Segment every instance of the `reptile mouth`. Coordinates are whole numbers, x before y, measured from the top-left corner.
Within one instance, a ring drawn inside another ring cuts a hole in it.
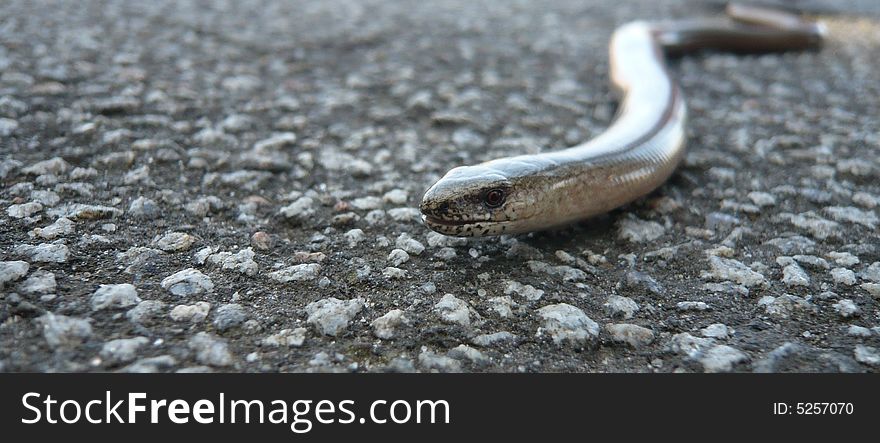
[[[459,226],[467,224],[472,222],[471,221],[450,219],[444,219],[429,215],[423,213],[422,218],[423,223],[430,224],[446,226]]]

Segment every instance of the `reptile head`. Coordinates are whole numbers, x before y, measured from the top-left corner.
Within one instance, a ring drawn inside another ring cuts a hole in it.
[[[522,186],[523,177],[500,172],[501,170],[510,171],[510,168],[497,168],[496,161],[480,165],[459,167],[451,170],[427,190],[420,205],[423,221],[429,228],[443,234],[462,237],[499,235],[521,232],[523,223],[533,215],[533,196],[520,190],[529,188]]]

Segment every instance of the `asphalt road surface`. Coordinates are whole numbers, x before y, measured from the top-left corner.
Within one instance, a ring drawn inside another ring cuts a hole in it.
[[[672,180],[650,196],[602,217],[556,231],[513,237],[462,240],[434,234],[420,224],[417,207],[423,191],[449,168],[506,155],[558,149],[598,135],[614,116],[616,101],[608,86],[606,45],[615,26],[634,19],[661,19],[719,14],[715,3],[634,1],[313,1],[2,1],[0,12],[0,371],[266,371],[706,372],[794,371],[861,372],[880,370],[880,121],[880,2],[838,2],[822,17],[829,30],[827,45],[819,52],[742,56],[718,53],[695,54],[670,63],[690,108],[689,153]]]

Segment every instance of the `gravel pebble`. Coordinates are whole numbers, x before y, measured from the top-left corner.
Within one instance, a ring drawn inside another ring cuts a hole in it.
[[[815,248],[815,241],[799,235],[793,235],[788,237],[780,237],[769,240],[763,244],[776,247],[784,254],[806,254],[812,252]]]
[[[409,260],[410,258],[409,254],[405,251],[401,249],[393,249],[389,254],[387,258],[388,263],[393,266],[398,267]]]
[[[284,283],[295,281],[313,280],[316,279],[321,269],[321,265],[314,263],[307,263],[305,264],[294,265],[283,269],[269,273],[270,278],[279,282]]]
[[[351,206],[357,209],[366,211],[369,210],[380,209],[383,205],[383,200],[377,197],[373,196],[363,197],[354,199],[350,202]]]
[[[143,300],[134,307],[126,312],[126,316],[133,324],[143,324],[149,321],[162,317],[166,307],[165,303],[159,300]]]
[[[854,286],[857,282],[856,276],[854,272],[848,269],[844,268],[835,268],[831,270],[831,275],[833,280],[836,284],[840,284],[848,286]]]
[[[175,321],[197,323],[205,320],[206,319],[211,307],[210,303],[201,301],[191,305],[176,305],[169,314],[171,319]]]
[[[873,333],[869,328],[864,327],[856,325],[850,325],[847,330],[847,335],[863,338],[867,338],[872,337]]]
[[[455,324],[468,328],[472,325],[472,317],[479,319],[479,315],[474,311],[467,302],[457,298],[451,294],[445,294],[434,306],[434,310],[443,322]]]
[[[386,278],[393,279],[402,279],[407,277],[408,273],[406,270],[390,266],[383,269],[382,273]]]
[[[215,310],[213,324],[217,331],[223,331],[241,326],[248,318],[247,311],[239,304],[232,303],[220,306]]]
[[[771,194],[763,192],[752,191],[747,196],[755,205],[763,207],[768,206],[772,206],[776,205],[776,198]]]
[[[138,304],[141,300],[135,287],[130,284],[106,284],[99,287],[92,295],[90,301],[92,310],[95,311],[111,308],[124,308]]]
[[[59,195],[53,191],[47,190],[34,190],[31,194],[32,201],[41,204],[45,207],[52,207],[59,203],[61,199]]]
[[[158,217],[160,212],[160,209],[156,202],[151,199],[143,197],[138,197],[131,202],[127,211],[128,215],[135,218],[150,219],[154,219]]]
[[[99,354],[103,359],[112,364],[123,363],[127,363],[136,359],[138,355],[138,351],[150,341],[145,337],[128,338],[112,340],[103,344]]]
[[[307,322],[315,326],[319,333],[330,336],[338,336],[344,332],[348,327],[351,320],[364,308],[364,300],[360,298],[345,301],[334,298],[327,298],[308,304],[305,309],[308,316]]]
[[[855,359],[859,362],[873,366],[880,366],[880,352],[875,348],[871,346],[861,345],[857,345],[854,350]]]
[[[18,122],[12,119],[6,118],[0,118],[0,137],[9,137],[15,133],[19,126]]]
[[[425,350],[419,354],[418,359],[420,366],[426,370],[449,373],[461,372],[461,364],[459,360],[447,356],[441,355]]]
[[[486,365],[490,363],[490,359],[480,351],[465,344],[462,344],[450,350],[447,354],[450,357],[462,361],[468,361],[476,365]]]
[[[792,214],[786,213],[780,214],[780,218],[788,220],[795,227],[808,231],[811,235],[819,240],[824,240],[832,236],[836,236],[841,229],[839,223],[825,219],[811,212],[799,214]]]
[[[161,355],[159,356],[142,358],[121,369],[120,372],[129,373],[156,373],[173,369],[178,363],[176,359],[169,355]]]
[[[389,203],[399,205],[406,204],[408,197],[408,193],[401,189],[394,189],[385,193],[382,198],[383,201]]]
[[[414,255],[420,255],[424,251],[425,247],[422,243],[410,237],[408,234],[404,233],[399,236],[396,240],[395,245],[399,248],[405,251],[409,254]]]
[[[478,335],[472,339],[472,343],[478,346],[485,347],[490,347],[507,343],[513,343],[517,338],[515,335],[507,331],[502,331],[494,333]]]
[[[6,283],[15,281],[26,275],[30,267],[29,263],[22,261],[2,261],[0,264],[0,290],[4,287]]]
[[[800,297],[788,294],[785,294],[778,297],[767,296],[762,297],[758,302],[758,306],[763,307],[768,314],[781,318],[787,318],[799,312],[805,312],[812,313],[816,311],[816,307],[807,301]]]
[[[536,273],[542,273],[559,278],[567,282],[575,282],[582,281],[587,279],[587,274],[580,269],[565,265],[553,266],[543,262],[532,260],[527,262],[527,264],[531,272]]]
[[[55,293],[57,286],[54,273],[43,270],[37,270],[18,286],[18,290],[26,294],[51,294]]]
[[[347,242],[349,247],[352,248],[357,247],[357,245],[365,239],[365,233],[360,229],[352,229],[347,231],[344,236]]]
[[[880,298],[880,283],[863,283],[859,286],[866,291],[875,298]]]
[[[876,283],[880,283],[880,262],[874,262],[863,271],[860,275],[862,279],[872,282]]]
[[[739,261],[715,256],[711,256],[709,259],[711,270],[707,272],[703,272],[701,276],[705,278],[725,281],[726,280],[732,281],[749,288],[757,286],[766,286],[767,282],[764,275],[751,269]]]
[[[860,370],[856,361],[849,357],[833,352],[825,352],[799,343],[787,342],[768,353],[753,364],[753,372],[767,373],[787,371],[804,372],[805,361],[825,372],[854,372]]]
[[[622,218],[618,223],[618,236],[620,239],[636,243],[650,242],[662,236],[665,232],[665,228],[657,222],[641,220],[634,217]]]
[[[880,197],[871,194],[866,192],[857,192],[853,194],[852,199],[853,202],[859,205],[871,209],[880,206]]]
[[[223,339],[206,332],[199,332],[190,338],[188,342],[188,347],[195,353],[195,357],[197,361],[203,364],[213,366],[231,366],[233,363],[233,356],[229,348],[227,341]]]
[[[74,223],[70,220],[60,216],[54,223],[43,228],[34,228],[33,234],[47,240],[52,240],[58,237],[68,235],[74,232]]]
[[[284,347],[288,348],[293,347],[299,347],[303,345],[305,341],[308,329],[301,327],[293,329],[284,329],[275,334],[266,337],[261,341],[263,347]]]
[[[709,349],[698,358],[705,371],[709,373],[728,372],[732,370],[734,366],[740,363],[747,362],[749,359],[748,355],[738,349],[725,345],[715,345]]]
[[[406,222],[417,221],[420,219],[421,215],[420,211],[416,208],[405,207],[401,208],[393,208],[388,210],[387,213],[392,219],[398,222]]]
[[[154,241],[154,246],[158,247],[161,250],[167,252],[176,252],[188,250],[197,240],[196,237],[186,233],[176,232],[170,232],[159,238]]]
[[[297,139],[296,134],[289,132],[282,133],[278,133],[268,138],[256,142],[253,146],[253,151],[265,151],[278,149],[294,143]],[[228,117],[225,122],[228,127],[230,123]],[[242,125],[233,125],[236,127],[240,127]]]
[[[169,276],[162,280],[161,287],[178,296],[189,296],[213,291],[214,285],[209,277],[194,268],[187,268]]]
[[[248,276],[253,276],[257,274],[259,266],[254,260],[255,254],[252,248],[248,247],[243,249],[236,253],[226,252],[222,252],[212,253],[214,248],[206,248],[198,252],[196,261],[203,263],[207,262],[220,267],[223,270],[233,270]],[[205,258],[201,259],[202,255]]]
[[[832,305],[835,309],[841,316],[845,318],[849,318],[854,317],[860,315],[861,311],[857,305],[853,301],[849,299],[843,299]]]
[[[654,334],[652,330],[641,326],[630,324],[610,324],[606,325],[606,329],[614,342],[624,343],[634,348],[638,348],[646,346],[650,344],[654,341]]]
[[[280,209],[279,213],[289,219],[304,221],[315,212],[314,207],[314,199],[305,196],[298,199],[292,203]]]
[[[728,326],[720,323],[715,323],[701,329],[701,333],[704,337],[724,340],[728,338],[730,333]]]
[[[447,261],[457,256],[457,251],[453,248],[445,247],[435,252],[434,257],[440,260]]]
[[[803,286],[808,287],[810,284],[810,276],[798,265],[794,261],[784,266],[782,281],[787,287]]]
[[[634,314],[639,311],[639,305],[633,300],[631,298],[617,295],[610,295],[603,306],[611,317],[624,319],[624,320],[633,318]]]
[[[70,253],[67,246],[63,244],[47,243],[42,243],[36,246],[28,245],[17,245],[14,250],[17,254],[29,256],[32,261],[47,263],[67,263]]]
[[[660,295],[666,292],[665,288],[652,277],[645,273],[633,270],[629,270],[626,274],[626,279],[625,281],[626,287],[636,289],[641,289],[656,295]]]
[[[388,340],[394,338],[396,333],[397,329],[404,325],[408,325],[409,321],[402,310],[398,309],[393,309],[382,316],[377,318],[371,322],[374,335],[379,338]]]
[[[503,318],[509,318],[513,316],[513,309],[517,307],[518,305],[511,297],[507,296],[501,297],[494,297],[489,299],[488,301],[492,310],[496,313]]]
[[[29,217],[43,210],[43,205],[39,203],[35,202],[29,202],[27,203],[10,205],[7,209],[6,212],[8,216],[18,219]]]
[[[711,307],[704,302],[696,301],[683,301],[676,304],[677,309],[681,311],[703,311],[707,310]]]
[[[524,285],[516,281],[508,280],[505,284],[504,295],[514,294],[518,295],[531,302],[539,301],[544,294],[544,291],[536,288],[530,285]]]
[[[877,216],[873,210],[863,210],[853,207],[826,207],[824,210],[836,220],[841,221],[859,224],[872,229],[876,228],[879,220]]]
[[[850,253],[846,252],[831,251],[826,256],[831,259],[837,264],[844,267],[848,267],[853,266],[861,262],[858,257]]]
[[[811,267],[820,269],[827,270],[831,268],[830,264],[825,260],[819,257],[811,255],[794,255],[792,258],[800,264],[807,265]]]
[[[259,231],[252,234],[251,239],[251,244],[253,247],[263,251],[267,251],[271,249],[274,245],[274,241],[272,237],[267,232]]]
[[[43,335],[48,345],[53,348],[66,347],[71,347],[79,345],[92,335],[92,327],[88,319],[79,318],[53,314],[52,312],[48,312],[37,319],[38,323],[42,326]]]
[[[58,175],[62,174],[68,170],[70,166],[65,160],[59,157],[54,157],[49,159],[37,162],[29,166],[22,169],[22,172],[26,174],[37,175],[48,175],[46,174]]]
[[[680,333],[674,335],[667,344],[665,348],[669,351],[674,353],[683,355],[693,359],[698,357],[715,343],[715,339],[696,337],[688,333]]]
[[[544,321],[542,329],[549,333],[556,345],[567,342],[580,347],[591,344],[598,339],[599,331],[599,325],[587,316],[580,308],[564,303],[545,306],[538,310],[538,314]]]

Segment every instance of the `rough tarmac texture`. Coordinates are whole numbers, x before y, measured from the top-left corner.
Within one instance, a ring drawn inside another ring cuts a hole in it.
[[[613,117],[616,100],[607,86],[607,40],[615,26],[629,20],[717,14],[717,9],[696,2],[470,1],[271,2],[125,1],[38,2],[6,0],[0,11],[0,371],[582,371],[663,372],[686,371],[877,371],[880,367],[880,268],[877,208],[880,203],[880,9],[827,17],[830,39],[822,52],[748,56],[701,53],[670,64],[690,101],[689,155],[672,180],[646,199],[574,227],[519,237],[460,240],[433,234],[420,224],[416,207],[424,189],[451,167],[512,154],[557,149],[599,134]]]

